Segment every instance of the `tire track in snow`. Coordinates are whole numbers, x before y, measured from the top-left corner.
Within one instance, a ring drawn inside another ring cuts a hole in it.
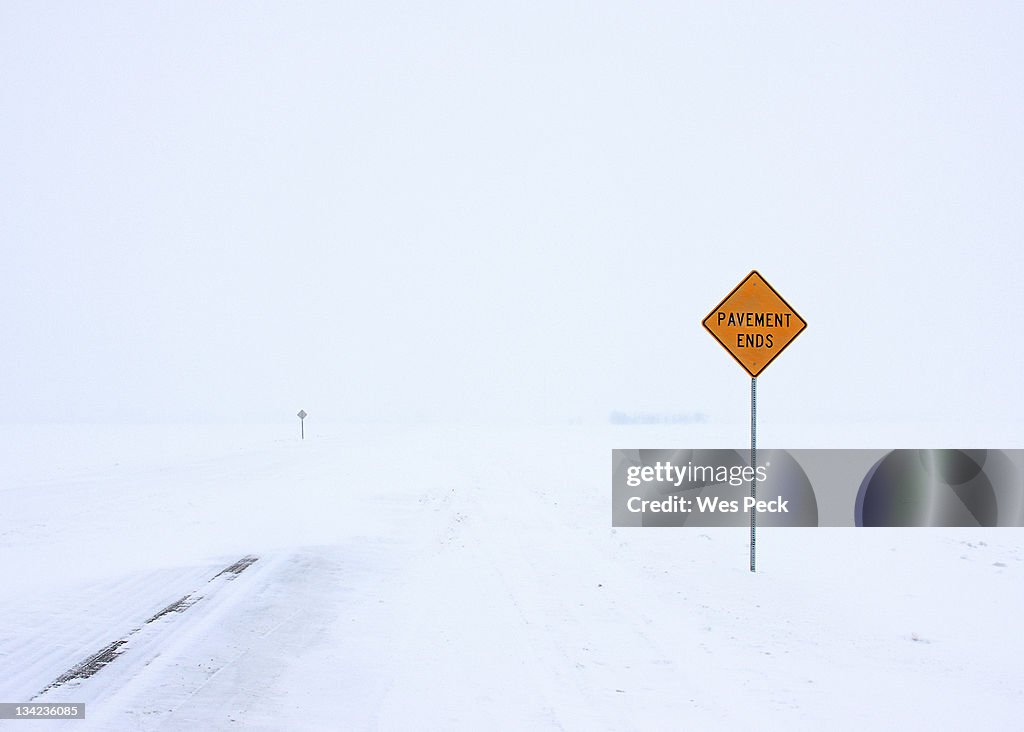
[[[129,643],[133,637],[145,628],[173,614],[183,613],[211,592],[202,595],[202,590],[196,590],[171,603],[147,619],[140,625],[132,629],[124,636],[108,644],[96,652],[90,655],[57,677],[33,697],[33,700],[52,690],[73,682],[89,679],[128,650]],[[259,557],[252,555],[247,555],[220,571],[207,581],[207,585],[213,584],[218,578],[225,576],[225,581],[232,580],[257,561]]]
[[[104,648],[124,630],[139,624],[165,606],[170,598],[183,595],[208,581],[219,565],[164,568],[68,587],[62,585],[5,598],[0,605],[0,663],[6,672],[0,676],[0,696],[11,699],[29,700],[62,672],[73,667],[99,649]],[[111,598],[133,598],[131,603],[112,601]]]

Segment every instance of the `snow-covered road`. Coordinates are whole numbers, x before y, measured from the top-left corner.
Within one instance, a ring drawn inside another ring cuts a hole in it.
[[[296,441],[266,434],[206,434],[192,443],[152,432],[102,443],[108,447],[48,461],[31,439],[7,436],[11,481],[0,488],[5,510],[0,532],[0,701],[86,702],[86,720],[33,724],[32,729],[173,730],[486,729],[793,729],[934,728],[1013,729],[1024,711],[1024,643],[1016,621],[1024,607],[1024,534],[1019,530],[934,530],[778,529],[761,532],[759,574],[747,572],[744,530],[610,528],[609,449],[723,440],[722,435],[676,435],[582,428],[526,430],[347,430]],[[80,437],[83,447],[103,436],[95,429]]]

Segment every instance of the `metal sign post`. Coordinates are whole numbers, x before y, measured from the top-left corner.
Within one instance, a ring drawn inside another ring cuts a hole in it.
[[[751,498],[756,507],[756,388],[757,378],[752,376],[751,381],[751,465],[752,469],[751,484]],[[751,510],[750,515],[750,572],[756,572],[756,510]]]
[[[750,490],[753,503],[750,513],[750,572],[756,572],[756,395],[757,377],[806,327],[806,322],[756,270],[751,272],[722,300],[702,322],[705,329],[720,343],[751,377],[751,467],[753,471]]]
[[[304,439],[304,420],[308,414],[304,410],[300,410],[297,415],[300,419],[300,439]]]

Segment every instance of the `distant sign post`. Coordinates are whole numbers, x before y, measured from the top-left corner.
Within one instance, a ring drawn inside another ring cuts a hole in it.
[[[748,275],[720,302],[702,322],[705,329],[720,343],[751,377],[751,467],[755,469],[751,483],[751,498],[756,502],[756,384],[758,375],[806,328],[806,322],[756,270]],[[750,514],[750,571],[756,571],[756,509],[752,508]]]
[[[308,414],[304,410],[300,410],[297,415],[300,419],[300,431],[301,439],[304,439],[304,420]]]

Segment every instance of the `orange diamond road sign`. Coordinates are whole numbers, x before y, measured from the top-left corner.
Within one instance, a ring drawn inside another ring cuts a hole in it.
[[[703,321],[703,326],[716,338],[751,377],[757,377],[806,327],[806,323],[796,312],[769,284],[755,269],[736,286],[712,311]]]

